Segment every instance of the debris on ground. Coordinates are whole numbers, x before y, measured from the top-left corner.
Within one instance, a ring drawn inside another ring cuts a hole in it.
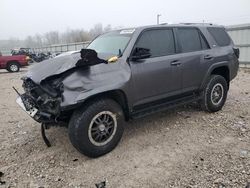
[[[4,174],[4,173],[0,171],[0,185],[5,185],[6,183],[6,182],[1,180],[1,179]]]
[[[106,181],[103,181],[103,182],[95,184],[96,188],[106,188]]]

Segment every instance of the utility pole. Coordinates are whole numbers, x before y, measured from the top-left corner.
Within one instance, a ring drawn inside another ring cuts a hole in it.
[[[157,25],[161,24],[160,23],[160,18],[161,14],[157,14]]]

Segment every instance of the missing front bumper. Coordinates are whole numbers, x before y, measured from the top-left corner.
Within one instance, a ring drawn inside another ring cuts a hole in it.
[[[19,96],[16,100],[16,102],[22,109],[24,111],[32,118],[36,121],[40,123],[53,123],[57,122],[53,115],[49,113],[40,111],[39,109],[35,107],[30,99],[26,98],[25,94],[21,95],[19,95]]]
[[[33,107],[29,109],[26,108],[24,102],[23,103],[22,99],[20,95],[16,100],[16,103],[27,113],[30,117],[34,118],[37,113],[38,113],[38,109],[37,109]]]
[[[26,108],[24,102],[23,103],[22,99],[20,95],[16,100],[16,103],[31,117],[36,120],[35,117],[38,112],[38,109],[34,108],[34,107],[29,109],[29,110]],[[51,147],[51,143],[50,142],[47,138],[45,133],[46,125],[45,123],[41,123],[41,134],[44,141],[47,146],[47,147]]]

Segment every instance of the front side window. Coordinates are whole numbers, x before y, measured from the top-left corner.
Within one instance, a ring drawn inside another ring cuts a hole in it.
[[[98,37],[93,41],[90,44],[87,48],[88,49],[92,49],[96,51],[97,53],[101,53],[115,55],[121,55],[129,42],[132,35],[132,30],[129,32],[119,31],[115,31],[104,34]]]
[[[150,30],[143,32],[136,45],[137,48],[140,48],[149,49],[149,51],[151,55],[150,57],[156,57],[170,55],[175,53],[175,46],[174,37],[172,29],[158,29],[154,30]]]

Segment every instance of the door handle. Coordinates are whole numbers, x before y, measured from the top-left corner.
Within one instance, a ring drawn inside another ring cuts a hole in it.
[[[204,58],[204,59],[208,60],[213,59],[213,56],[209,55],[205,55]]]
[[[180,64],[182,63],[178,60],[173,60],[175,61],[171,61],[171,65],[174,66],[182,65]]]

